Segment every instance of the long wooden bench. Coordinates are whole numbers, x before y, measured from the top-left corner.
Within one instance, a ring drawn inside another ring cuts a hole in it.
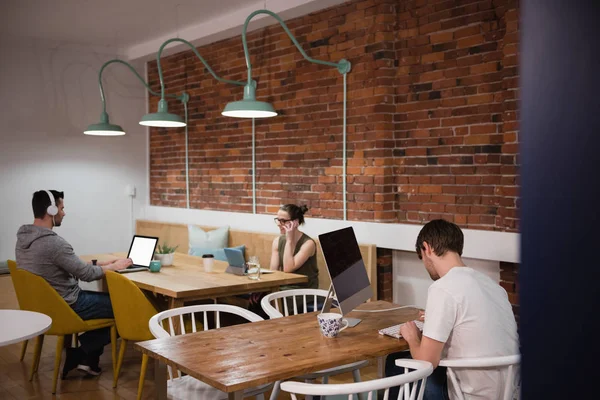
[[[136,220],[136,234],[159,237],[160,244],[166,241],[170,246],[179,246],[176,251],[187,254],[189,249],[188,226],[184,224],[142,220]],[[269,266],[273,240],[279,235],[229,229],[229,247],[244,245],[246,258],[253,255],[258,257],[262,266]],[[372,244],[359,244],[360,249],[373,292],[372,300],[377,300],[377,279],[376,246]],[[319,288],[328,289],[330,285],[330,279],[318,240],[314,239],[317,245],[317,260],[319,271]],[[213,230],[217,227],[209,227],[197,225],[206,231]]]

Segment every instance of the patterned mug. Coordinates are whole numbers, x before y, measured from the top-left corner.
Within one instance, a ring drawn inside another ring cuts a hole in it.
[[[348,327],[348,321],[345,319],[343,319],[341,314],[333,313],[322,313],[317,315],[320,329],[323,335],[328,338],[332,338],[336,337],[341,331]]]

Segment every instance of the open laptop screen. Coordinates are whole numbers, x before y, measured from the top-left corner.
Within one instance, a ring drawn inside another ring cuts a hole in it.
[[[127,257],[133,259],[133,266],[140,267],[149,267],[155,251],[157,245],[158,239],[157,237],[153,237],[134,235]]]

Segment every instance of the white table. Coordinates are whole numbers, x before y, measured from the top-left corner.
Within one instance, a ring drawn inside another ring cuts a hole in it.
[[[0,319],[2,326],[0,329],[0,346],[4,346],[30,339],[46,332],[50,327],[52,323],[52,319],[48,316],[44,314],[35,312],[20,310],[8,310],[4,309],[0,311]]]

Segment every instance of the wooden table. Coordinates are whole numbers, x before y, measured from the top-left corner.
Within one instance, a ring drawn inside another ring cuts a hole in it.
[[[242,399],[242,390],[308,373],[367,359],[379,357],[381,371],[383,357],[390,353],[409,349],[406,341],[379,335],[378,330],[389,326],[418,318],[418,311],[415,307],[391,311],[371,313],[355,311],[347,316],[363,319],[357,326],[345,330],[336,338],[326,338],[321,335],[315,313],[304,314],[240,325],[179,336],[136,343],[134,347],[156,360],[157,398],[166,398],[165,367],[159,361],[167,364],[222,391],[229,393],[229,399]],[[361,304],[361,310],[395,308],[394,304],[382,301]]]
[[[277,271],[267,274],[262,274],[260,280],[252,280],[245,276],[239,276],[224,272],[229,263],[215,259],[213,269],[210,273],[203,270],[203,258],[179,253],[175,253],[173,264],[169,266],[163,266],[158,274],[147,271],[134,272],[123,274],[142,289],[166,296],[169,300],[169,309],[183,306],[184,302],[212,298],[216,298],[256,292],[264,292],[277,291],[281,285],[299,284],[307,282],[307,276]],[[126,253],[111,253],[82,256],[81,258],[87,261],[94,259],[104,261],[126,257]]]
[[[0,346],[8,345],[30,339],[46,332],[50,327],[52,323],[52,319],[48,316],[44,314],[36,312],[21,310],[0,310],[0,321],[2,321],[2,327],[0,330]]]

